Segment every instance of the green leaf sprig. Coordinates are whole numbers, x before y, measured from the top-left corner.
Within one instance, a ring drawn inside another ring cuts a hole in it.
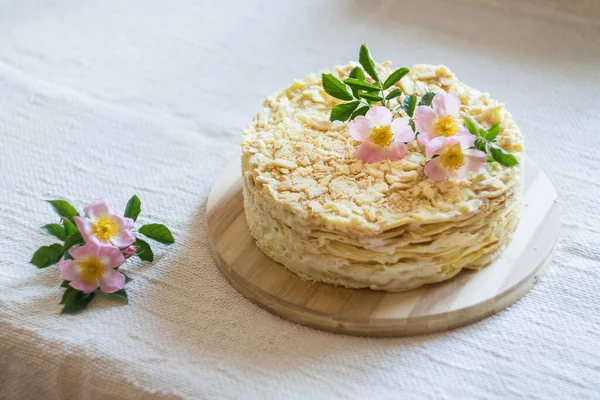
[[[375,65],[367,46],[363,44],[360,48],[359,55],[359,63],[362,68],[354,67],[347,78],[343,82],[330,73],[322,73],[322,83],[324,91],[336,99],[347,101],[332,108],[330,115],[330,121],[343,121],[352,120],[360,115],[365,115],[372,106],[380,104],[389,108],[389,102],[403,95],[402,89],[395,86],[410,70],[404,66],[394,71],[382,82],[376,70]],[[469,117],[464,118],[466,128],[476,137],[474,148],[484,151],[488,156],[488,162],[497,162],[504,166],[512,167],[519,164],[517,158],[500,147],[495,143],[500,130],[499,124],[494,125],[487,130],[477,126]],[[414,116],[417,106],[424,106],[431,107],[436,93],[428,92],[420,98],[415,95],[407,95],[390,110],[394,113],[404,111],[409,119],[409,124],[414,132],[418,135],[415,125]],[[367,75],[371,78],[372,82],[367,81]]]
[[[40,268],[46,268],[56,264],[63,259],[72,259],[68,251],[72,248],[84,244],[84,239],[73,221],[73,217],[80,216],[79,212],[68,202],[64,200],[48,200],[54,210],[61,218],[60,222],[48,224],[42,227],[45,232],[62,242],[40,247],[31,258],[30,263]],[[60,286],[65,289],[61,302],[63,306],[61,313],[73,313],[85,309],[98,292],[128,303],[128,296],[126,290],[122,289],[113,293],[102,293],[99,289],[91,293],[84,293],[70,286],[68,281],[63,281]],[[170,230],[163,224],[150,223],[142,226],[136,232],[148,238],[164,244],[172,244],[175,240]],[[134,244],[135,252],[125,257],[136,255],[140,260],[150,262],[154,260],[154,254],[149,243],[136,236]],[[132,218],[135,222],[141,212],[141,200],[135,195],[128,200],[123,217]],[[125,277],[125,283],[131,282],[131,278],[120,271]],[[125,256],[126,249],[120,249]]]
[[[363,44],[359,52],[359,62],[362,67],[355,67],[343,82],[331,74],[327,73],[322,74],[322,84],[325,91],[332,97],[349,102],[336,105],[330,113],[330,121],[344,121],[351,120],[360,115],[365,115],[372,106],[380,104],[387,107],[389,101],[402,95],[401,89],[395,86],[410,70],[405,67],[399,68],[391,73],[385,81],[381,82],[376,70],[375,65],[367,46]],[[367,82],[365,73],[366,72],[373,82]]]
[[[488,129],[487,130],[481,127],[478,127],[474,121],[470,117],[465,117],[464,120],[465,126],[469,132],[477,138],[473,147],[484,152],[488,155],[488,162],[497,162],[504,166],[511,167],[515,166],[519,164],[517,159],[514,155],[507,152],[495,143],[500,130],[499,124],[495,124]]]

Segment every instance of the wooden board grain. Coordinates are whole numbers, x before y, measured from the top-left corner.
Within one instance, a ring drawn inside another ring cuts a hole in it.
[[[513,240],[500,258],[480,271],[463,271],[451,280],[402,293],[391,293],[366,289],[358,290],[305,281],[269,258],[257,247],[247,228],[243,207],[241,173],[239,161],[229,165],[212,189],[207,206],[209,239],[218,268],[232,286],[246,297],[260,306],[288,320],[315,328],[338,333],[369,336],[403,336],[429,333],[454,328],[474,322],[499,311],[521,298],[537,281],[550,263],[554,253],[559,229],[559,209],[554,188],[544,173],[531,163],[527,163],[524,184],[524,197],[520,221]]]

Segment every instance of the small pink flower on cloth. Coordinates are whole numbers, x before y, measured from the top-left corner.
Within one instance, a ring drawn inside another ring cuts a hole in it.
[[[414,118],[416,130],[419,132],[417,139],[420,144],[426,145],[436,137],[454,137],[462,143],[466,147],[472,146],[476,138],[468,132],[460,118],[460,108],[461,104],[456,94],[452,93],[437,93],[432,100],[432,108],[427,106],[420,106],[416,108]]]
[[[368,163],[374,163],[385,159],[393,161],[400,160],[407,154],[408,150],[405,143],[414,140],[415,134],[410,126],[408,118],[398,118],[394,119],[392,113],[388,108],[380,106],[374,106],[367,112],[365,116],[358,116],[349,123],[349,130],[352,137],[356,140],[362,142],[356,150],[356,157],[359,159]]]
[[[77,216],[73,218],[85,242],[94,241],[100,244],[111,245],[121,248],[127,247],[135,241],[135,237],[130,230],[134,225],[133,219],[124,217],[114,212],[103,199],[97,199],[84,207],[84,211],[88,218]]]
[[[470,172],[483,173],[487,167],[487,154],[482,151],[470,148],[461,143],[459,139],[455,137],[435,137],[426,147],[426,156],[432,159],[425,165],[424,172],[427,177],[437,182],[448,180],[461,180],[469,177]]]
[[[85,293],[90,293],[95,291],[99,287],[104,293],[113,293],[123,288],[125,281],[125,276],[114,269],[124,264],[125,259],[120,250],[114,247],[101,245],[93,242],[90,242],[82,246],[72,248],[69,253],[75,260],[64,260],[60,262],[59,266],[61,278],[69,281],[70,286]]]

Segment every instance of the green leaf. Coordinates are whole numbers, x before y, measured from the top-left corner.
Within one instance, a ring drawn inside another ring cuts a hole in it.
[[[77,227],[73,222],[68,219],[64,219],[63,222],[63,224],[66,234],[67,237],[71,235],[79,232]]]
[[[403,100],[402,105],[403,110],[408,114],[408,116],[412,118],[414,114],[415,109],[417,102],[417,97],[414,95],[410,95]]]
[[[68,219],[72,221],[72,217],[80,215],[77,211],[71,204],[64,200],[47,200],[52,206],[57,214],[64,218]]]
[[[31,258],[30,263],[40,268],[45,268],[58,262],[59,262],[63,254],[63,246],[59,244],[53,244],[49,246],[43,246],[38,249]]]
[[[494,124],[487,132],[486,139],[491,142],[494,142],[496,139],[499,133],[500,129],[499,124]]]
[[[354,67],[350,73],[349,76],[349,78],[355,78],[360,80],[364,80],[365,76],[363,70],[358,67]]]
[[[402,93],[401,89],[397,88],[395,89],[386,95],[385,99],[388,100],[395,98],[401,95]]]
[[[505,151],[501,148],[495,145],[491,145],[491,154],[494,160],[502,165],[511,167],[517,165],[518,161],[515,156]]]
[[[465,126],[471,134],[475,135],[476,136],[480,136],[479,133],[479,131],[475,123],[469,117],[465,117],[464,120]]]
[[[344,82],[352,88],[359,90],[363,90],[371,92],[380,91],[381,89],[377,86],[362,80],[351,78],[347,78]]]
[[[128,275],[121,271],[118,271],[125,276],[125,283],[128,283],[132,281],[133,279],[128,276]]]
[[[360,103],[359,101],[354,101],[348,103],[340,104],[334,107],[331,112],[330,117],[330,121],[334,121],[338,120],[341,121],[345,121],[349,119],[352,114],[356,109]]]
[[[477,136],[481,137],[487,140],[487,131],[485,129],[481,128],[478,129],[478,134]]]
[[[129,200],[126,206],[124,214],[124,217],[131,218],[132,218],[135,222],[137,218],[141,211],[141,202],[137,195],[133,195]]]
[[[126,289],[122,289],[112,293],[106,293],[108,296],[117,298],[121,300],[126,303],[128,303],[128,296],[125,290]]]
[[[350,119],[352,120],[358,116],[363,115],[363,116],[367,113],[370,108],[370,106],[364,106],[359,108],[352,114],[352,115]]]
[[[151,248],[149,244],[143,240],[138,238],[137,237],[135,243],[134,241],[134,246],[136,249],[136,254],[141,260],[145,261],[152,262],[154,256]]]
[[[66,239],[67,235],[64,227],[59,224],[48,224],[44,226],[43,225],[42,229],[49,234],[63,241]]]
[[[361,93],[360,96],[362,98],[373,101],[377,102],[382,100],[384,99],[380,96],[376,94],[372,93]]]
[[[326,92],[333,97],[343,100],[352,100],[353,98],[352,94],[349,93],[345,85],[331,74],[322,74],[322,81],[323,87]]]
[[[412,129],[414,133],[415,132],[416,134],[416,129],[414,120],[412,119],[410,119],[409,121],[409,125]]]
[[[406,75],[410,70],[405,67],[403,67],[396,70],[387,78],[382,87],[385,90],[389,88],[396,83]]]
[[[67,286],[63,286],[63,284],[61,284],[61,287],[64,287],[68,289],[63,292],[63,294],[61,300],[59,304],[65,304],[67,297],[71,294],[72,294],[73,289],[68,285],[68,281],[65,281],[62,283],[66,282],[67,282]]]
[[[431,106],[432,101],[435,94],[434,92],[427,92],[422,98],[419,104],[420,105],[427,106]]]
[[[69,286],[69,282],[71,281],[65,280],[64,279],[60,286],[62,288],[70,287]]]
[[[360,47],[359,56],[359,62],[367,73],[377,82],[379,82],[379,78],[375,69],[374,61],[372,59],[368,47],[364,44]]]
[[[74,313],[81,310],[86,309],[89,303],[93,298],[96,294],[94,292],[86,294],[73,288],[69,286],[66,290],[63,296],[62,300],[60,304],[64,304],[63,308],[61,313]]]
[[[487,147],[487,143],[485,140],[481,139],[476,139],[474,143],[474,148],[475,148],[482,151],[486,153],[488,152]]]
[[[63,251],[66,251],[75,245],[82,244],[84,243],[83,239],[80,233],[75,233],[67,238],[64,243],[63,247]]]
[[[348,78],[352,78],[360,80],[364,80],[365,78],[364,72],[358,67],[354,67],[352,71],[350,73]],[[352,91],[354,97],[357,98],[359,97],[359,92],[358,90],[353,88]]]
[[[162,243],[169,244],[174,243],[174,239],[171,232],[165,225],[161,224],[146,224],[141,227],[138,232],[143,234],[149,238],[153,239]]]

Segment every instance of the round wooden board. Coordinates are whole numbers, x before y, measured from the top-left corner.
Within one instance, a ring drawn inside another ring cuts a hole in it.
[[[422,287],[408,292],[394,293],[364,289],[358,290],[305,281],[269,258],[257,247],[247,228],[243,206],[241,169],[237,160],[228,166],[213,188],[208,200],[207,214],[210,243],[219,269],[232,286],[249,299],[265,309],[293,322],[332,332],[368,336],[404,336],[436,332],[469,324],[499,311],[512,304],[528,292],[550,263],[554,253],[559,229],[559,211],[555,189],[544,173],[531,163],[526,164],[523,203],[520,222],[512,242],[499,259],[480,271],[463,271],[451,280]]]

